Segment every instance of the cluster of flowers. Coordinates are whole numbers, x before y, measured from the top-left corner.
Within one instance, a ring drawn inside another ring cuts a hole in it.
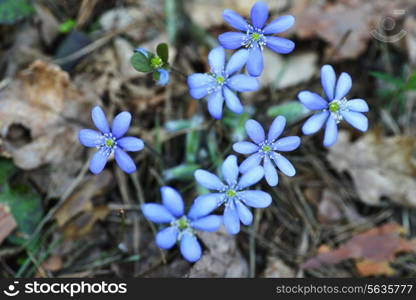
[[[216,232],[222,223],[229,234],[236,234],[240,232],[240,224],[249,225],[253,222],[253,215],[248,207],[259,208],[269,207],[273,198],[265,191],[249,190],[264,177],[269,186],[278,186],[278,170],[288,176],[294,176],[296,171],[291,162],[281,154],[295,150],[300,146],[301,140],[298,136],[281,137],[287,120],[282,116],[278,116],[272,123],[266,135],[262,125],[255,120],[248,120],[245,124],[246,132],[251,141],[243,141],[233,144],[233,151],[248,156],[239,166],[235,155],[228,155],[221,166],[221,177],[202,169],[196,170],[194,174],[195,179],[200,185],[214,192],[198,196],[185,216],[184,203],[179,191],[167,186],[161,188],[162,204],[150,203],[142,205],[142,211],[146,218],[155,223],[167,225],[156,234],[156,244],[163,249],[170,249],[179,241],[181,253],[187,261],[194,262],[200,259],[202,251],[196,236],[196,231]],[[211,69],[209,73],[198,73],[190,75],[187,81],[191,96],[196,99],[207,97],[209,113],[218,120],[222,117],[224,102],[229,109],[239,115],[244,109],[236,93],[241,92],[254,91],[261,88],[257,77],[261,75],[263,68],[263,59],[262,52],[265,46],[278,53],[290,53],[294,48],[294,42],[272,35],[285,31],[294,25],[294,16],[282,16],[265,25],[268,18],[268,8],[264,2],[258,2],[251,8],[250,23],[232,10],[225,10],[223,14],[225,22],[241,32],[229,32],[221,34],[218,39],[222,46],[212,49],[207,57]],[[321,70],[321,81],[327,101],[318,94],[310,91],[301,91],[298,95],[300,102],[308,109],[316,112],[303,125],[302,130],[305,135],[316,133],[325,125],[324,139],[323,144],[328,147],[336,142],[338,133],[337,124],[344,119],[358,130],[366,131],[368,127],[368,119],[362,113],[368,111],[367,103],[361,99],[347,100],[346,96],[352,85],[351,77],[346,73],[342,73],[337,80],[334,69],[326,64]],[[90,163],[90,171],[96,174],[102,171],[110,155],[114,153],[116,162],[124,172],[131,173],[136,170],[135,163],[125,151],[141,151],[144,146],[143,140],[133,137],[123,137],[131,124],[131,115],[127,112],[120,113],[113,120],[111,131],[102,109],[96,106],[92,112],[93,122],[100,132],[88,129],[81,130],[79,134],[80,142],[85,146],[98,148]],[[141,54],[136,57],[138,69],[147,71],[152,70],[158,74],[158,84],[167,84],[168,78],[164,71],[168,68],[167,57],[167,49],[160,47],[157,52],[163,57],[163,61],[151,62],[158,57],[140,48],[135,52]],[[226,63],[226,49],[233,49],[244,48],[235,52]],[[221,206],[224,206],[223,217],[211,214]],[[248,74],[237,73],[246,66]]]

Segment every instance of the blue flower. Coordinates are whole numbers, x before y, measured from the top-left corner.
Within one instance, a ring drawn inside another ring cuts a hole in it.
[[[200,245],[195,235],[196,230],[211,232],[218,230],[222,223],[222,216],[212,215],[195,209],[195,205],[191,206],[188,214],[184,216],[184,203],[180,194],[175,189],[165,186],[161,188],[162,201],[163,205],[154,203],[149,203],[142,205],[142,211],[146,218],[154,223],[163,224],[169,224],[169,226],[159,231],[156,236],[156,244],[163,249],[171,249],[179,240],[180,244],[180,252],[187,261],[194,262],[200,259],[202,250]]]
[[[256,2],[250,12],[251,24],[238,14],[232,10],[228,9],[223,12],[223,19],[232,27],[243,32],[228,32],[221,34],[218,38],[221,45],[227,49],[236,49],[242,47],[248,48],[250,52],[247,67],[248,73],[252,76],[258,76],[262,73],[263,67],[263,58],[262,53],[264,45],[275,52],[282,54],[287,54],[293,51],[295,44],[291,41],[284,38],[273,36],[273,34],[277,34],[285,31],[294,25],[295,20],[292,15],[286,15],[275,19],[265,26],[268,16],[268,8],[266,3],[262,2]]]
[[[240,221],[245,225],[250,225],[253,219],[253,215],[247,206],[258,208],[264,208],[270,205],[272,200],[271,196],[265,192],[257,190],[244,190],[257,183],[263,178],[264,174],[263,168],[259,166],[252,169],[239,178],[239,170],[236,156],[230,154],[225,160],[221,167],[224,182],[217,176],[209,172],[200,169],[195,171],[194,175],[199,184],[208,189],[217,191],[216,192],[199,196],[195,201],[193,209],[197,212],[206,214],[211,212],[223,204],[225,205],[223,220],[226,231],[230,234],[237,234],[240,230]]]
[[[150,66],[153,68],[154,72],[154,78],[156,78],[156,85],[161,86],[166,86],[169,82],[169,77],[170,71],[166,68],[165,64],[161,58],[157,56],[156,56],[145,49],[140,47],[134,50],[134,52],[142,53],[146,58],[150,59]]]
[[[189,76],[187,80],[191,96],[196,99],[200,99],[208,95],[208,109],[211,115],[216,119],[220,119],[222,115],[224,99],[228,108],[235,113],[239,114],[243,112],[243,107],[235,92],[241,92],[254,91],[259,88],[259,83],[257,79],[247,75],[241,74],[232,75],[242,69],[246,63],[249,55],[248,50],[243,49],[234,53],[230,58],[224,69],[225,61],[225,50],[221,47],[216,47],[210,51],[208,58],[209,64],[211,69],[211,73],[196,73]]]
[[[285,128],[286,120],[284,116],[277,116],[273,122],[266,138],[265,133],[261,125],[256,120],[248,120],[245,125],[247,134],[254,143],[246,141],[238,142],[233,145],[233,150],[241,154],[250,155],[240,166],[240,172],[245,173],[260,165],[263,159],[263,167],[267,183],[271,186],[276,186],[278,183],[278,175],[275,166],[283,173],[288,176],[294,176],[296,171],[292,164],[283,156],[278,152],[285,152],[292,151],[298,148],[300,144],[300,138],[297,136],[291,136],[279,138]]]
[[[96,147],[98,150],[93,156],[90,162],[89,168],[92,173],[97,174],[103,170],[110,155],[114,153],[115,159],[120,168],[127,173],[132,173],[136,170],[136,166],[133,160],[125,151],[131,151],[133,152],[143,150],[144,144],[141,139],[134,137],[123,137],[130,127],[132,115],[128,112],[121,112],[113,119],[111,131],[103,110],[98,105],[92,109],[92,119],[95,125],[100,131],[85,129],[80,130],[79,135],[79,140],[81,144],[87,147]]]
[[[165,69],[160,68],[160,69],[155,70],[159,73],[159,78],[156,83],[156,85],[162,86],[166,86],[168,84],[169,80],[169,71]]]
[[[327,147],[331,146],[337,141],[338,131],[337,124],[344,120],[357,129],[363,132],[367,131],[368,127],[368,118],[362,113],[370,110],[365,100],[361,99],[357,99],[347,100],[346,96],[352,86],[352,80],[349,74],[342,72],[337,81],[334,69],[329,65],[324,65],[321,70],[321,81],[327,100],[315,93],[308,91],[303,91],[298,94],[299,101],[307,108],[318,112],[310,117],[303,125],[302,130],[305,135],[309,135],[315,133],[321,129],[324,124],[326,124],[323,144]]]

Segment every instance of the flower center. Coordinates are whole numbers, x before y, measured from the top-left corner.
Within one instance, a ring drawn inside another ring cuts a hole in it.
[[[187,229],[189,226],[187,218],[184,216],[182,217],[176,221],[176,225],[178,228],[178,229],[182,231],[183,230]]]
[[[270,152],[272,149],[270,145],[265,145],[262,147],[262,151],[266,153]]]
[[[266,38],[264,35],[262,30],[258,28],[256,28],[251,25],[249,25],[246,35],[241,44],[247,48],[259,47],[263,50],[263,47],[266,43]]]
[[[150,61],[150,64],[152,68],[159,68],[163,66],[163,61],[160,57],[156,55],[157,56],[152,57]]]
[[[229,198],[231,198],[235,197],[237,193],[236,192],[236,191],[232,189],[228,189],[226,192],[226,196]]]
[[[109,148],[111,148],[115,145],[115,141],[111,138],[107,138],[105,141],[105,146]]]
[[[261,39],[262,35],[258,33],[252,33],[251,35],[251,39],[256,42],[257,42]]]
[[[225,83],[225,78],[222,76],[217,76],[216,79],[217,84],[222,85]]]
[[[338,101],[334,101],[329,104],[329,108],[330,112],[335,113],[339,111],[340,107],[340,105]]]

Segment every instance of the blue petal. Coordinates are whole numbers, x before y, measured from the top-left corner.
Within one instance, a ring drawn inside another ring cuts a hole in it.
[[[264,168],[264,172],[267,183],[271,186],[276,186],[278,183],[278,175],[275,167],[268,156],[265,156],[263,166]]]
[[[187,215],[189,219],[195,220],[205,216],[209,214],[216,209],[221,202],[221,201],[224,197],[224,193],[210,193],[212,194],[207,194],[199,196],[195,199]]]
[[[234,203],[229,203],[231,204],[225,207],[223,219],[225,229],[226,229],[227,233],[234,235],[240,232],[240,222],[239,218],[238,213],[234,205]]]
[[[262,157],[262,156],[259,152],[253,154],[244,160],[240,165],[239,169],[241,173],[245,173],[253,168],[258,166],[260,164]]]
[[[292,41],[285,38],[278,37],[272,36],[267,36],[266,42],[266,46],[273,51],[282,54],[287,54],[293,51],[295,47],[295,43]]]
[[[192,222],[192,227],[195,229],[203,231],[212,232],[217,231],[221,225],[222,223],[222,217],[217,215],[210,215],[196,220]]]
[[[154,203],[149,203],[141,205],[141,208],[144,215],[147,219],[155,223],[169,223],[175,220],[174,216],[170,213],[168,209],[162,205]]]
[[[98,150],[93,156],[91,160],[89,165],[89,169],[92,173],[97,174],[101,172],[104,168],[107,162],[108,156],[109,156],[109,152],[104,150],[105,149],[100,149],[102,150]]]
[[[368,129],[368,120],[366,116],[361,113],[357,112],[349,111],[350,112],[345,111],[340,113],[341,114],[345,120],[347,122],[357,129],[363,132],[367,131]]]
[[[238,188],[243,189],[253,185],[257,183],[262,179],[264,175],[264,171],[262,166],[257,166],[248,171],[242,175],[238,183]]]
[[[137,48],[133,51],[136,52],[140,53],[146,56],[147,57],[149,57],[149,52],[145,49],[140,47],[138,48]]]
[[[234,184],[238,181],[237,180],[239,174],[239,170],[237,162],[237,157],[234,155],[229,155],[224,161],[221,167],[221,171],[224,178],[226,182],[230,185]]]
[[[156,85],[160,86],[164,86],[168,84],[169,80],[169,71],[166,70],[161,68],[161,69],[158,70],[159,74],[159,79],[156,83]]]
[[[215,81],[214,77],[205,73],[195,73],[187,77],[187,83],[189,88],[192,89],[204,87],[206,87],[211,85],[216,82]]]
[[[112,133],[114,137],[119,138],[123,136],[128,130],[130,126],[132,117],[130,113],[128,112],[120,112],[114,119],[112,123]]]
[[[208,87],[202,87],[198,88],[193,88],[189,90],[189,92],[192,98],[196,99],[200,99],[204,97],[208,94]]]
[[[92,118],[93,122],[98,129],[102,132],[105,133],[109,133],[110,131],[110,129],[105,115],[102,109],[98,106],[97,106],[93,108],[92,113]]]
[[[129,174],[130,174],[136,171],[136,166],[133,160],[127,153],[122,150],[118,148],[116,149],[115,150],[115,159],[119,167],[125,172]]]
[[[347,100],[346,106],[349,110],[357,112],[367,112],[370,110],[366,101],[362,99],[352,99],[348,101]]]
[[[176,243],[178,236],[179,232],[177,228],[173,226],[172,226],[164,229],[163,229],[157,233],[156,238],[156,244],[161,248],[166,250],[172,248]]]
[[[194,172],[194,176],[197,182],[204,187],[211,190],[222,190],[225,186],[217,176],[211,173],[204,170],[199,169]]]
[[[124,137],[118,140],[117,141],[117,145],[126,151],[130,151],[133,152],[140,151],[144,148],[144,144],[142,140],[138,138],[134,137]]]
[[[187,261],[192,263],[197,261],[200,259],[202,252],[201,247],[197,239],[193,234],[186,232],[183,236],[180,243],[180,251],[183,256]]]
[[[286,124],[286,120],[284,116],[277,116],[272,123],[272,124],[269,129],[268,134],[268,141],[271,142],[272,142],[280,136],[284,129]]]
[[[162,202],[165,207],[177,218],[181,217],[184,213],[184,203],[182,198],[178,191],[168,186],[165,186],[161,187],[161,192]]]
[[[219,47],[214,48],[209,52],[208,59],[209,64],[211,69],[214,74],[221,74],[224,69],[225,59],[225,51],[223,47],[219,46]]]
[[[260,86],[258,80],[254,77],[243,74],[237,74],[228,79],[226,85],[232,89],[236,91],[243,92],[253,91],[257,90]]]
[[[208,97],[208,110],[212,117],[216,119],[221,119],[223,110],[224,98],[222,93],[222,89],[221,89],[216,92],[215,92]]]
[[[327,121],[325,130],[324,139],[324,143],[323,141],[324,146],[328,147],[332,146],[336,142],[338,134],[338,130],[337,125],[335,119],[331,116],[330,116]]]
[[[95,147],[101,144],[103,136],[100,132],[94,130],[88,129],[81,129],[78,135],[79,139],[79,140],[81,144],[87,147]]]
[[[251,224],[253,219],[253,216],[251,212],[241,201],[237,201],[236,204],[237,210],[239,217],[239,218],[243,224],[247,226]]]
[[[341,73],[341,74],[337,82],[337,83],[335,91],[335,98],[333,99],[337,99],[339,100],[345,97],[350,90],[352,86],[352,80],[350,75],[344,72],[345,73]]]
[[[230,9],[225,9],[222,15],[224,20],[224,21],[234,28],[241,31],[246,31],[248,27],[248,24],[244,18],[234,11]]]
[[[303,91],[298,94],[298,98],[303,105],[307,108],[311,110],[320,110],[324,109],[328,107],[328,102],[324,100],[321,96],[315,93],[307,91]]]
[[[302,128],[302,130],[303,134],[308,135],[312,134],[320,130],[327,119],[329,115],[329,111],[324,111],[319,113],[318,113],[311,116],[304,124]]]
[[[265,134],[263,128],[260,123],[252,119],[248,120],[247,120],[245,124],[245,128],[248,135],[256,144],[258,144],[262,143],[265,139]]]
[[[242,142],[238,142],[233,145],[233,150],[241,154],[251,154],[258,151],[259,149],[259,147],[251,142],[244,141]]]
[[[245,204],[251,207],[256,208],[263,208],[267,207],[271,204],[272,200],[272,197],[267,193],[263,191],[251,190],[247,190],[249,191],[243,191],[238,193],[239,197],[243,200]]]
[[[246,49],[241,49],[234,53],[229,59],[225,70],[228,75],[231,75],[236,72],[242,69],[247,62],[249,55],[249,51]]]
[[[232,50],[239,48],[242,46],[244,39],[246,35],[242,33],[238,32],[228,32],[221,34],[217,37],[220,43],[224,48]]]
[[[257,46],[252,47],[254,48],[250,48],[249,52],[249,58],[247,62],[247,70],[250,76],[252,76],[256,77],[260,76],[263,70],[263,57],[261,48]]]
[[[227,107],[233,112],[237,114],[241,114],[244,110],[244,108],[241,103],[235,92],[234,92],[225,86],[224,85],[223,90],[224,96]]]
[[[251,22],[255,28],[261,29],[265,26],[264,25],[268,18],[268,8],[266,3],[261,1],[257,1],[253,6],[250,13]]]
[[[286,175],[291,177],[295,175],[296,174],[296,170],[295,169],[288,159],[287,159],[283,156],[279,154],[275,153],[275,155],[273,155],[273,159],[280,171]]]
[[[286,16],[281,16],[277,18],[272,21],[265,27],[263,32],[267,35],[272,34],[277,34],[283,32],[287,30],[293,26],[295,22],[295,18],[291,15],[284,15]]]
[[[332,66],[328,65],[324,65],[321,69],[321,83],[328,100],[331,101],[335,98],[335,94],[336,74]]]
[[[296,149],[300,146],[301,141],[300,137],[296,136],[289,136],[280,139],[275,142],[273,146],[273,150],[280,151],[292,151]]]

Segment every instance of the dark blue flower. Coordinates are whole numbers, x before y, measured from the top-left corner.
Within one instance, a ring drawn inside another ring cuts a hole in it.
[[[239,170],[236,156],[230,154],[222,164],[221,171],[223,176],[224,182],[219,179],[216,175],[201,169],[195,171],[194,175],[199,184],[208,189],[217,191],[213,193],[199,196],[195,201],[193,208],[191,212],[199,214],[208,214],[223,204],[225,205],[223,221],[226,229],[229,234],[237,234],[240,230],[240,221],[245,225],[250,225],[253,219],[253,215],[247,206],[258,208],[264,208],[270,205],[272,200],[271,196],[265,192],[257,190],[244,190],[257,183],[263,178],[264,174],[263,168],[260,166],[253,168],[239,178]]]
[[[254,143],[246,141],[238,142],[233,145],[233,150],[241,154],[250,155],[240,166],[240,172],[245,173],[258,166],[263,160],[263,166],[266,180],[270,186],[276,186],[278,183],[278,175],[275,166],[283,173],[288,176],[294,176],[296,171],[292,164],[282,155],[278,152],[285,152],[292,151],[298,148],[300,144],[300,138],[297,136],[291,136],[279,138],[285,128],[286,120],[283,116],[278,116],[273,122],[268,132],[267,139],[261,125],[256,120],[248,120],[245,125],[246,130],[249,137]]]
[[[216,47],[210,51],[208,58],[209,64],[211,69],[211,73],[196,73],[189,76],[187,81],[190,90],[190,94],[193,98],[198,99],[208,96],[208,109],[210,113],[214,118],[219,119],[222,117],[224,99],[228,108],[235,113],[239,114],[243,112],[243,107],[235,92],[241,92],[254,91],[259,88],[259,83],[257,79],[247,75],[235,73],[242,69],[246,63],[249,55],[248,50],[243,49],[236,52],[230,57],[225,67],[225,50],[221,47]]]
[[[367,131],[368,127],[368,118],[362,113],[370,110],[365,100],[361,99],[357,99],[347,100],[346,96],[352,86],[352,80],[350,75],[342,72],[337,81],[334,69],[329,65],[324,65],[321,70],[321,81],[327,100],[315,93],[308,91],[303,91],[298,94],[299,101],[307,108],[318,112],[310,117],[305,123],[302,128],[303,134],[308,135],[315,133],[321,129],[325,123],[325,131],[323,144],[327,147],[331,146],[337,141],[338,131],[337,124],[344,120],[357,129],[363,132]]]
[[[165,69],[159,68],[161,69],[157,69],[157,71],[159,74],[159,78],[156,83],[156,85],[163,86],[167,85],[169,81],[169,71]]]
[[[276,53],[285,54],[292,52],[295,46],[293,42],[284,38],[273,36],[273,34],[277,34],[285,31],[294,25],[295,20],[292,15],[286,15],[275,19],[265,26],[268,16],[268,8],[266,3],[259,1],[253,6],[250,13],[251,23],[249,23],[241,16],[232,10],[228,9],[223,12],[223,18],[232,27],[243,32],[227,32],[220,35],[218,39],[221,45],[227,49],[236,49],[242,47],[248,48],[250,52],[247,67],[248,73],[252,76],[258,76],[262,73],[263,67],[263,57],[262,53],[264,45]]]
[[[143,213],[147,219],[155,223],[162,224],[168,224],[168,226],[158,232],[156,236],[156,244],[163,249],[171,249],[179,240],[180,244],[180,252],[187,261],[194,262],[200,259],[202,251],[195,234],[197,230],[211,232],[218,230],[222,223],[222,216],[213,215],[195,210],[195,203],[190,209],[188,214],[184,216],[184,203],[180,194],[174,189],[167,186],[161,187],[162,203],[164,205],[153,203],[149,203],[142,205],[142,209]]]
[[[98,150],[93,156],[90,162],[89,168],[92,173],[97,174],[103,170],[110,155],[114,154],[116,162],[123,171],[127,173],[132,173],[136,170],[136,166],[133,160],[125,151],[129,151],[133,152],[143,150],[144,144],[141,139],[134,137],[123,137],[130,127],[131,119],[131,114],[128,112],[121,112],[113,119],[111,131],[103,110],[98,105],[92,109],[92,120],[99,131],[88,129],[82,129],[79,133],[79,140],[81,144],[87,147],[96,147]]]

